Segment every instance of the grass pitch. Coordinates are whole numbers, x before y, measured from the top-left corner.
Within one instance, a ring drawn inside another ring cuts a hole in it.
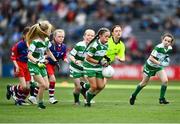
[[[55,94],[56,97],[60,102],[54,105],[48,103],[48,93],[46,90],[45,97],[45,104],[47,105],[47,109],[43,110],[38,109],[36,105],[24,106],[15,106],[13,100],[6,100],[5,96],[6,92],[6,85],[13,82],[14,84],[18,82],[18,79],[8,78],[0,78],[0,123],[180,123],[180,82],[174,82],[170,81],[167,91],[166,97],[171,103],[167,105],[160,105],[158,102],[160,86],[160,82],[156,81],[150,81],[149,85],[143,89],[137,98],[136,102],[134,106],[129,105],[129,98],[131,94],[134,90],[139,81],[120,81],[108,80],[108,83],[105,89],[99,94],[95,98],[96,103],[91,105],[93,106],[89,108],[84,107],[82,96],[81,99],[81,105],[77,106],[73,105],[73,97],[72,93],[73,89],[73,84],[71,79],[58,79],[57,82]]]

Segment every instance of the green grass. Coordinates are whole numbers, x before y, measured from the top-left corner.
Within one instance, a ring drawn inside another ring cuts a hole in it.
[[[56,97],[59,101],[59,104],[52,105],[48,103],[48,92],[45,93],[45,98],[47,109],[43,110],[38,109],[36,105],[24,106],[15,106],[12,100],[6,100],[5,96],[6,90],[6,85],[11,82],[18,83],[17,79],[7,78],[1,78],[0,81],[0,123],[43,123],[41,122],[50,123],[111,123],[180,123],[180,87],[180,83],[170,81],[166,96],[171,103],[168,105],[161,105],[158,103],[160,84],[159,82],[152,81],[148,86],[144,88],[142,92],[140,93],[134,106],[130,106],[128,102],[131,93],[132,93],[139,81],[119,81],[109,80],[106,88],[99,94],[95,98],[96,103],[89,108],[83,106],[83,102],[80,106],[74,106],[72,93],[73,87],[72,80],[68,79],[58,79],[57,84],[56,93]],[[63,86],[61,81],[65,81],[69,82],[68,85]]]

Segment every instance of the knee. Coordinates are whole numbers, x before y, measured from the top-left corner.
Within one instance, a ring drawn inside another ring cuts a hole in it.
[[[50,86],[46,85],[44,86],[45,90],[48,90],[50,88],[48,87]]]
[[[24,84],[26,85],[21,85],[21,88],[24,90],[28,90],[29,89],[28,85]]]
[[[52,82],[56,82],[56,79],[52,77],[53,78],[49,78],[49,81]]]
[[[140,84],[139,85],[143,87],[145,87],[147,84],[147,82],[140,82]]]
[[[75,89],[75,91],[80,92],[81,88],[80,86],[76,86]]]
[[[161,83],[164,85],[168,85],[168,80],[165,80]]]
[[[40,85],[40,87],[46,90],[50,89],[49,88],[49,86],[43,83],[43,84]]]
[[[105,87],[105,85],[100,85],[102,86],[98,86],[97,90],[103,90]]]
[[[92,91],[96,91],[97,89],[97,85],[91,85],[91,89]]]

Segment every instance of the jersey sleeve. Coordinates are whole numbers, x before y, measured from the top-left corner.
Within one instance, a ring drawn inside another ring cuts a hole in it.
[[[63,60],[67,58],[67,51],[66,53],[67,49],[65,45],[64,49],[64,53],[62,58]]]
[[[36,48],[35,43],[36,42],[32,42],[30,45],[28,50],[32,52],[34,52]]]
[[[96,48],[92,47],[91,46],[87,52],[87,55],[91,56],[91,57],[95,54],[96,50]]]
[[[153,57],[157,57],[158,51],[156,49],[152,49],[154,50],[151,52],[151,54]]]
[[[75,56],[76,55],[78,51],[78,48],[77,43],[74,48],[70,51],[70,55]]]
[[[50,41],[48,44],[48,48],[49,48],[53,45],[52,44]]]
[[[18,55],[17,49],[17,45],[16,44],[12,47],[11,52],[11,57],[10,57],[12,61],[17,60],[17,53]]]

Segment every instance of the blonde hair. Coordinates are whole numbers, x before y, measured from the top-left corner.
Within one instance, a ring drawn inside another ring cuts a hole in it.
[[[65,31],[62,29],[56,29],[53,33],[53,39],[59,31],[59,33],[64,33],[65,36]]]
[[[40,38],[44,40],[45,38],[50,36],[50,34],[52,31],[53,27],[51,23],[49,21],[45,20],[43,21],[38,22],[40,23],[35,24],[32,26],[30,28],[27,34],[26,35],[26,40],[28,44],[29,46],[33,40],[37,38]]]

